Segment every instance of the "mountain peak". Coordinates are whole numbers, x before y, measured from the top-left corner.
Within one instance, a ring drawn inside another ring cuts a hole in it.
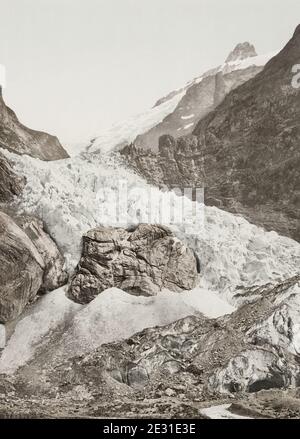
[[[225,61],[226,63],[231,62],[239,61],[247,58],[257,56],[257,54],[254,46],[248,42],[243,42],[245,43],[239,43],[229,55]]]

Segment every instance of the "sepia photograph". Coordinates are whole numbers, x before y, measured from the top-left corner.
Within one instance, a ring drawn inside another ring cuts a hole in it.
[[[15,426],[17,420],[38,420],[46,433],[47,420],[64,420],[80,427],[80,420],[91,421],[98,437],[198,436],[210,431],[206,420],[230,422],[229,433],[235,425],[300,419],[300,1],[294,0],[57,0],[0,0],[0,430],[4,420]]]

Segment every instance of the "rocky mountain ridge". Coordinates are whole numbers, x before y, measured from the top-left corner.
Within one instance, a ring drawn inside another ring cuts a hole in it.
[[[4,102],[2,94],[2,88],[0,85],[0,147],[19,154],[27,154],[33,157],[43,160],[57,160],[67,158],[68,154],[61,145],[57,138],[46,133],[32,130],[26,127],[20,123],[16,115]]]
[[[298,27],[290,41],[281,52],[269,61],[263,70],[251,79],[230,92],[214,110],[198,122],[191,135],[175,138],[169,135],[160,136],[159,151],[144,151],[134,144],[121,150],[126,162],[151,183],[161,187],[175,188],[190,187],[205,187],[205,204],[214,205],[234,213],[240,214],[256,224],[298,240],[300,239],[299,220],[300,211],[299,198],[300,191],[299,164],[299,115],[300,109],[299,90],[292,87],[292,66],[298,62],[300,46],[300,32]]]
[[[202,74],[200,77],[190,81],[186,87],[171,93],[164,98],[160,99],[156,105],[160,104],[174,97],[176,93],[183,93],[182,97],[179,101],[174,111],[169,114],[158,124],[146,132],[140,135],[135,139],[134,143],[137,148],[154,151],[158,151],[158,142],[161,135],[167,134],[177,138],[181,136],[190,134],[195,127],[197,122],[215,108],[231,90],[239,86],[253,77],[262,70],[263,66],[269,58],[268,55],[261,57],[257,56],[254,46],[248,43],[244,43],[237,45],[227,58],[225,63]]]

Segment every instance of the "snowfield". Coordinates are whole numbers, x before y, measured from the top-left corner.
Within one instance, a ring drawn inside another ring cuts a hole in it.
[[[103,131],[100,135],[96,135],[91,139],[68,148],[69,155],[73,156],[83,152],[100,152],[104,153],[134,141],[137,136],[149,130],[162,121],[168,114],[172,113],[185,93],[186,91],[182,90],[165,102],[142,113],[133,116],[122,122],[114,124]]]

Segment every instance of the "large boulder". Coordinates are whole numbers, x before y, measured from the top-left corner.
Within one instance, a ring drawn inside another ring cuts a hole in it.
[[[23,310],[26,305],[36,297],[38,292],[57,288],[66,282],[66,276],[63,270],[63,261],[55,244],[47,234],[43,231],[42,224],[36,220],[22,219],[18,219],[23,225],[24,231],[11,217],[0,211],[0,323],[6,323],[16,318]]]
[[[121,228],[108,228],[102,227],[89,231],[83,238],[83,249],[82,256],[70,285],[69,292],[69,297],[76,302],[84,304],[90,302],[100,293],[109,287],[117,287],[131,294],[149,296],[154,295],[163,288],[178,292],[195,288],[198,277],[199,265],[195,254],[173,235],[170,230],[162,226],[142,224],[132,231]]]

